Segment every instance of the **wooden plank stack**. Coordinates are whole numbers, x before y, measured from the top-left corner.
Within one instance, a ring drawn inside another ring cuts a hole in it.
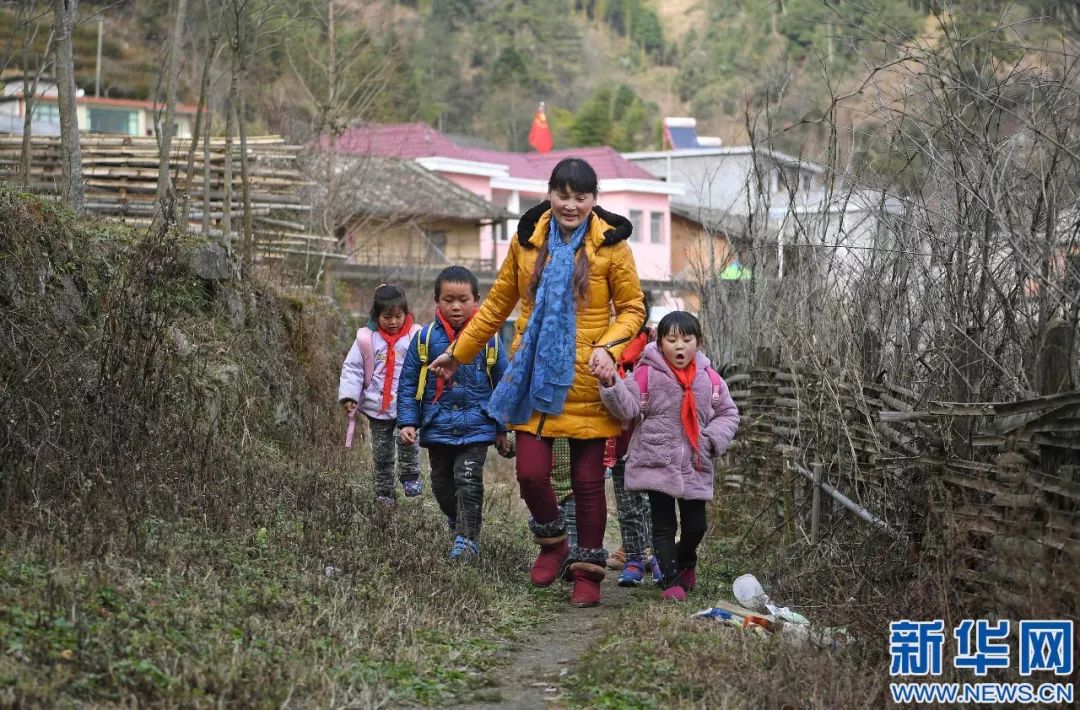
[[[335,238],[308,230],[311,182],[303,175],[298,161],[306,147],[287,144],[280,136],[255,136],[247,139],[255,253],[257,260],[280,260],[292,254],[339,259]],[[80,138],[87,211],[138,226],[150,225],[154,214],[160,155],[155,137],[83,133]],[[188,231],[201,233],[204,212],[210,215],[209,237],[221,237],[224,211],[230,209],[233,245],[239,245],[242,237],[243,204],[239,141],[234,141],[232,149],[232,193],[228,206],[225,202],[225,139],[211,138],[209,160],[205,162],[202,146],[195,152],[193,184],[185,186],[190,140],[176,140],[169,162],[178,194],[188,187],[190,202]],[[28,187],[33,193],[59,195],[61,183],[60,138],[51,136],[33,136]],[[0,179],[18,179],[22,136],[0,133]],[[204,187],[204,170],[209,172],[209,191]]]

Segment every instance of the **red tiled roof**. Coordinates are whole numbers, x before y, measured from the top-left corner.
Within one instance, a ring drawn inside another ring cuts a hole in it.
[[[630,178],[656,181],[656,177],[637,164],[622,157],[620,153],[608,146],[599,146],[556,150],[544,154],[534,153],[524,154],[536,174],[529,176],[547,180],[556,164],[564,158],[575,157],[587,161],[594,169],[600,179],[621,179]]]
[[[407,159],[434,156],[467,159],[460,148],[438,131],[424,123],[409,123],[405,124],[371,124],[347,129],[337,139],[336,146],[337,152],[355,155],[376,155]],[[320,145],[326,148],[329,144],[329,139],[323,135],[320,139]]]
[[[338,152],[356,155],[373,155],[409,159],[428,157],[441,157],[504,165],[508,166],[510,177],[547,180],[554,166],[561,160],[568,157],[578,157],[590,162],[600,179],[634,178],[653,181],[657,178],[637,164],[624,158],[615,150],[608,146],[561,149],[544,154],[534,153],[520,153],[459,146],[440,132],[424,123],[372,124],[347,129],[338,139],[336,145]],[[319,144],[325,148],[330,143],[324,135]]]

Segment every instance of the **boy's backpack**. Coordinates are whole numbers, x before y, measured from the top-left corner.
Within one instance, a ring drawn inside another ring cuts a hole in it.
[[[415,399],[420,402],[424,395],[428,370],[427,366],[430,359],[430,353],[429,342],[434,323],[431,323],[421,329],[418,339],[418,353],[421,366]],[[493,389],[495,385],[492,378],[492,370],[497,361],[499,349],[499,338],[497,334],[491,338],[485,347],[486,370]]]
[[[374,355],[373,336],[374,332],[370,327],[365,326],[357,330],[356,341],[362,356],[363,364],[363,386],[365,391],[369,385],[372,379],[375,360]],[[420,329],[419,325],[414,324],[410,330],[410,336],[414,335]]]
[[[640,391],[641,415],[645,415],[648,401],[649,379],[649,372],[651,368],[647,364],[641,363],[635,369],[633,375],[638,385]],[[711,367],[706,367],[706,373],[708,374],[712,387],[711,402],[714,409],[718,404],[720,400],[720,389],[722,381],[718,373]]]

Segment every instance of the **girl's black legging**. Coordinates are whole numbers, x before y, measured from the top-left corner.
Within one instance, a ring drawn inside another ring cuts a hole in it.
[[[695,567],[697,560],[697,548],[704,536],[707,528],[706,513],[706,501],[677,499],[669,495],[655,491],[648,491],[652,521],[654,553],[659,563],[663,576],[662,586],[666,588],[672,584],[681,571]],[[676,544],[676,532],[681,521],[681,536]],[[676,500],[678,505],[680,522],[676,519]]]

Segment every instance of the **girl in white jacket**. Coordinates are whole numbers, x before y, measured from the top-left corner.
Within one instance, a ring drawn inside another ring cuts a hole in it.
[[[351,446],[354,419],[358,410],[367,418],[370,430],[375,494],[378,501],[388,505],[393,503],[395,495],[395,457],[398,476],[408,497],[419,496],[422,492],[418,459],[418,446],[402,444],[397,433],[397,392],[399,376],[412,338],[419,329],[409,311],[405,291],[397,285],[383,284],[376,289],[367,326],[359,329],[342,367],[338,397],[350,419],[349,435],[345,446]]]

